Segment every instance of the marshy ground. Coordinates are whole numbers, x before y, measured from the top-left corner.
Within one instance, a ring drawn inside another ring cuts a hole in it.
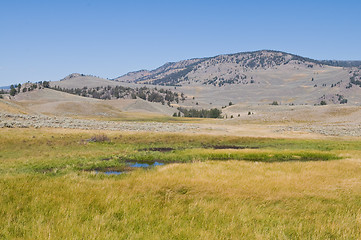
[[[0,134],[0,238],[7,239],[242,239],[359,239],[361,230],[361,139],[325,138],[321,139],[248,137],[170,133],[128,133],[116,131],[17,128],[11,129],[2,128]],[[152,168],[127,170],[128,161],[137,162],[148,162],[157,161],[166,164]],[[101,173],[107,169],[127,172],[119,175]]]

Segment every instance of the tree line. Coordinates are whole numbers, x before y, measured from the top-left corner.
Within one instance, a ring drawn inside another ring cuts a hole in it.
[[[139,98],[151,102],[158,102],[163,104],[167,103],[169,105],[172,103],[178,103],[185,100],[185,94],[181,93],[174,92],[170,90],[143,87],[139,88],[134,88],[119,86],[105,86],[90,88],[86,87],[80,88],[62,88],[58,86],[52,87],[52,89],[85,97],[89,97],[94,98],[106,100],[117,99],[134,99]]]
[[[220,118],[222,113],[222,111],[216,108],[210,109],[209,110],[205,109],[199,109],[201,110],[193,109],[188,109],[179,107],[178,109],[179,111],[178,115],[176,112],[173,116],[178,116],[179,118],[181,114],[179,113],[182,113],[184,117],[188,117],[205,118]]]

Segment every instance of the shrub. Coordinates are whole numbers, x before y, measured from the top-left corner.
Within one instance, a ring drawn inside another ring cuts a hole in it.
[[[322,100],[320,103],[320,105],[327,105],[326,101]]]
[[[342,99],[340,102],[340,104],[345,104],[349,101],[346,99]]]

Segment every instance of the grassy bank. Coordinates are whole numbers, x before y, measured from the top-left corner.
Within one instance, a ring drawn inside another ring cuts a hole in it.
[[[212,239],[360,239],[361,226],[361,142],[338,139],[318,140],[247,138],[169,134],[159,134],[108,132],[54,129],[0,129],[0,239]],[[123,166],[125,160],[161,160],[165,162],[178,162],[146,170],[139,170],[117,176],[110,176],[89,171],[101,167]],[[105,134],[109,139],[91,141],[95,135]],[[155,151],[159,148],[167,148],[167,151]]]

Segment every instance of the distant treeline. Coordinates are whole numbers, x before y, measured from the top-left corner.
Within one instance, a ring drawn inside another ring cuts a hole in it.
[[[14,96],[19,93],[22,92],[32,91],[39,88],[39,89],[44,88],[50,88],[49,81],[39,81],[41,82],[33,83],[29,82],[22,84],[18,83],[20,84],[11,85],[10,88],[9,92],[11,96]]]
[[[151,102],[158,102],[163,104],[167,103],[169,105],[174,102],[178,103],[185,100],[185,96],[183,93],[179,94],[179,93],[168,90],[153,88],[142,87],[140,88],[134,88],[118,86],[104,86],[92,88],[85,87],[81,88],[62,88],[58,86],[52,87],[52,89],[85,97],[89,97],[94,98],[106,100],[117,99],[134,99],[139,98]]]
[[[184,117],[188,117],[205,118],[220,118],[221,116],[222,111],[216,108],[211,109],[209,110],[203,109],[199,110],[195,109],[188,109],[179,107],[178,109],[182,114],[183,112]],[[180,116],[180,114],[177,115]]]
[[[320,62],[327,65],[339,67],[361,67],[361,61],[347,61],[331,60],[321,60]]]
[[[185,100],[185,95],[181,93],[174,92],[170,90],[143,87],[139,88],[134,88],[118,86],[108,86],[104,87],[104,86],[92,88],[85,87],[81,88],[62,88],[58,86],[51,87],[49,81],[40,81],[42,82],[33,83],[29,82],[22,85],[21,84],[11,85],[9,91],[6,91],[0,88],[0,94],[9,93],[12,97],[21,92],[25,92],[32,91],[36,89],[47,88],[68,93],[85,97],[88,97],[106,100],[115,99],[134,99],[139,98],[147,101],[154,102],[158,102],[163,104],[163,106],[166,102],[169,106],[172,103],[178,103]]]

